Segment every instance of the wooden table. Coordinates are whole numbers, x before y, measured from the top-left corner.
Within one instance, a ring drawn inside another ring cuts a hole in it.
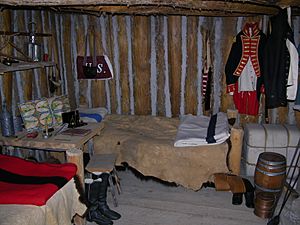
[[[43,138],[43,134],[40,132],[36,138],[28,138],[25,132],[18,133],[16,137],[6,137],[0,136],[0,144],[3,146],[9,146],[39,150],[46,150],[51,151],[66,152],[67,157],[67,161],[77,164],[77,174],[82,182],[84,178],[83,157],[83,148],[84,144],[95,136],[100,134],[101,130],[105,127],[103,123],[88,123],[87,125],[79,127],[73,129],[90,129],[89,133],[83,136],[67,135],[60,134],[51,136],[47,139]],[[53,133],[55,134],[55,130]]]

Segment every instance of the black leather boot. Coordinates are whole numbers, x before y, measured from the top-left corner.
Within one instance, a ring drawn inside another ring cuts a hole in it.
[[[102,180],[102,182],[100,182],[100,185],[98,199],[98,208],[101,213],[108,218],[112,220],[117,220],[121,218],[121,215],[118,213],[112,210],[108,207],[107,202],[106,200],[107,196],[108,180],[109,174],[105,173],[103,173],[99,176]]]
[[[247,179],[243,178],[242,177],[243,181],[246,191],[244,194],[246,203],[244,204],[249,208],[254,208],[254,188],[250,181]]]
[[[232,198],[232,204],[235,205],[241,205],[243,201],[243,193],[233,193]]]
[[[112,225],[113,223],[112,221],[101,213],[98,208],[99,202],[98,204],[98,199],[100,188],[101,181],[94,181],[94,182],[89,184],[85,184],[86,191],[87,197],[88,200],[90,205],[88,209],[88,212],[86,217],[88,222],[95,222],[100,225]]]

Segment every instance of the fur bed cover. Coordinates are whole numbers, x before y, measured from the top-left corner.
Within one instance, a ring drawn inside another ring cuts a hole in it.
[[[94,140],[94,149],[95,153],[118,153],[116,165],[121,165],[124,161],[130,166],[137,170],[145,176],[152,176],[168,182],[172,182],[194,190],[199,190],[204,182],[211,181],[213,173],[228,172],[226,161],[228,146],[226,142],[217,145],[189,147],[174,147],[174,142],[176,135],[178,126],[180,122],[178,118],[172,118],[148,116],[141,116],[107,115],[104,120],[104,128],[99,135]]]

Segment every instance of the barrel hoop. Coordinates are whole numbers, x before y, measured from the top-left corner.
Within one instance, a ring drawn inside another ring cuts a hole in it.
[[[260,161],[266,164],[271,165],[285,165],[286,163],[286,161],[277,162],[265,160],[261,158],[259,158],[259,162]]]
[[[274,166],[276,165],[272,166],[263,164],[258,164],[258,165],[268,169],[275,169],[286,168],[286,165],[278,165]]]
[[[282,190],[280,189],[272,189],[264,188],[256,184],[255,183],[255,187],[265,192],[273,192],[271,193],[279,192]]]
[[[275,173],[269,173],[269,171],[264,171],[259,168],[256,168],[256,170],[265,175],[271,176],[271,177],[275,176],[284,175],[286,174],[286,171],[279,172]]]

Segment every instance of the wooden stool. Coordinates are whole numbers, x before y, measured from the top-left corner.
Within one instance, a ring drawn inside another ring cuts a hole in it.
[[[114,177],[117,188],[119,194],[121,193],[120,182],[120,180],[117,174],[117,172],[115,168],[115,163],[117,155],[115,154],[94,154],[91,158],[87,166],[86,165],[86,170],[91,173],[97,173],[101,172],[102,173],[107,173],[109,174],[109,178],[108,178],[110,189],[113,199],[114,206],[117,207],[118,205],[117,198],[116,200],[115,188],[112,180],[112,176]]]

